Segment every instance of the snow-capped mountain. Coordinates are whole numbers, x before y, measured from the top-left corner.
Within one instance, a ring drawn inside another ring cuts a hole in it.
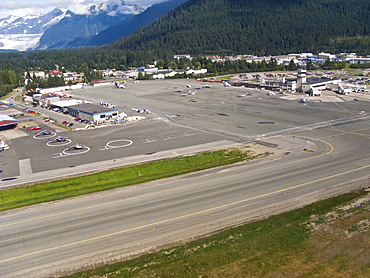
[[[47,13],[39,15],[30,15],[21,17],[11,16],[0,19],[0,50],[16,50],[23,51],[33,49],[45,49],[57,44],[59,48],[63,48],[64,44],[78,37],[82,37],[94,35],[120,21],[138,14],[142,13],[145,9],[136,4],[126,4],[124,0],[109,0],[100,4],[96,4],[77,12],[55,8],[55,9]]]
[[[70,12],[61,21],[45,31],[36,47],[34,49],[38,50],[54,48],[65,48],[68,43],[78,37],[82,38],[95,35],[109,27],[116,24],[121,21],[132,17],[143,12],[145,9],[136,4],[126,4],[123,0],[118,2],[112,0],[112,2],[105,2],[98,5],[91,5],[83,14]]]
[[[60,9],[55,8],[55,9],[43,15],[22,17],[9,16],[0,20],[0,34],[38,34],[42,33],[53,25],[59,22],[65,15],[67,11],[63,11]]]
[[[139,14],[119,22],[115,25],[111,26],[97,34],[92,36],[82,38],[80,37],[77,38],[65,45],[64,44],[64,48],[82,47],[89,46],[99,46],[111,43],[116,40],[129,35],[134,32],[141,27],[146,26],[175,8],[179,5],[185,2],[187,0],[170,0],[158,3],[153,5],[149,7],[143,12]]]
[[[62,10],[57,8],[47,13],[42,15],[31,15],[23,17],[9,16],[5,18],[0,19],[0,49],[13,49],[23,51],[36,45],[43,33],[52,26],[58,23],[62,19],[63,19],[68,12],[67,10]]]

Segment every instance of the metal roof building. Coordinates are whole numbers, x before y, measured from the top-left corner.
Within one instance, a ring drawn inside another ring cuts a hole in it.
[[[90,103],[82,103],[80,104],[71,106],[67,106],[65,107],[71,116],[91,121],[96,123],[106,121],[111,119],[115,119],[118,115],[118,109],[108,107]]]
[[[1,114],[0,115],[0,129],[5,129],[14,128],[16,127],[18,122],[13,118],[7,115]]]

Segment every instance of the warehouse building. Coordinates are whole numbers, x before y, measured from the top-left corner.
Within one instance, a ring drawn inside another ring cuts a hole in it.
[[[7,115],[1,114],[0,115],[0,130],[2,130],[14,128],[17,126],[18,122],[13,118]]]
[[[107,121],[114,119],[116,119],[118,115],[118,111],[117,109],[90,103],[81,103],[81,104],[70,106],[66,106],[65,108],[71,116],[78,118],[87,120],[94,123],[99,123]]]

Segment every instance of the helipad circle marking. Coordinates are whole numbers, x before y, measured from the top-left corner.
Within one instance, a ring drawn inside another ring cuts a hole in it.
[[[132,140],[124,139],[117,139],[119,140],[114,140],[109,142],[106,144],[106,148],[111,149],[116,148],[120,148],[129,146],[134,143],[133,142]],[[113,144],[117,142],[127,142],[124,144],[116,146],[112,145]]]

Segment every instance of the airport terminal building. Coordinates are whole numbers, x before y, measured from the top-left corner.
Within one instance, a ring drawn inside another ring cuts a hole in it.
[[[275,91],[281,91],[285,90],[293,92],[299,92],[312,95],[320,95],[323,90],[329,89],[336,90],[340,84],[341,80],[337,78],[310,77],[306,77],[306,70],[299,70],[297,76],[297,77],[288,78],[284,77],[280,78],[263,78],[257,81],[228,81],[226,82],[232,86],[242,86],[251,88],[272,90]]]

